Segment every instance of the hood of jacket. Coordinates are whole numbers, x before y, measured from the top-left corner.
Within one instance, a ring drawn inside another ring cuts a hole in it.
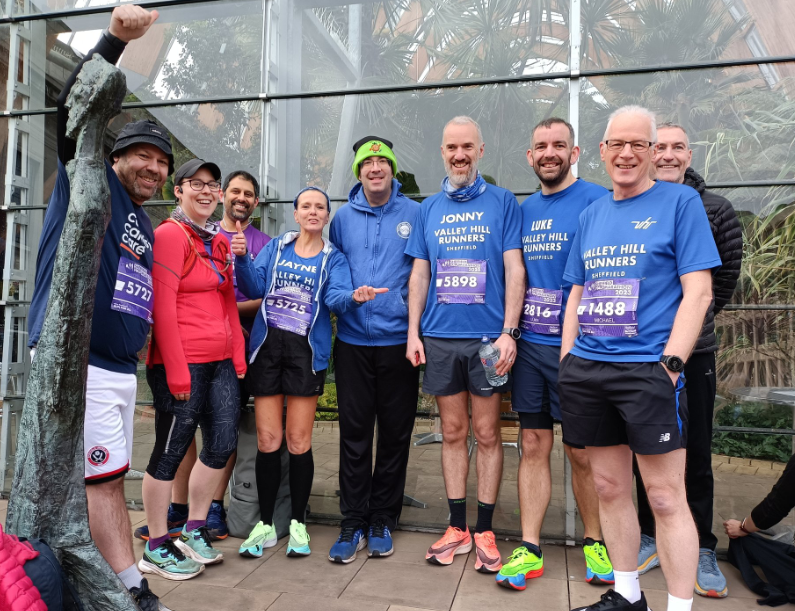
[[[692,167],[688,167],[686,170],[683,182],[684,184],[693,188],[700,194],[703,194],[706,189],[706,183],[702,176],[695,171]]]

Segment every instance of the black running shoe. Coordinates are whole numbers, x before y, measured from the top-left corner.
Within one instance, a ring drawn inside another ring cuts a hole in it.
[[[130,589],[130,593],[137,604],[142,611],[172,611],[160,602],[159,599],[149,588],[147,579],[142,579],[140,587]]]
[[[649,611],[644,594],[642,592],[640,600],[634,603],[630,603],[621,595],[611,589],[601,596],[601,600],[589,606],[579,607],[570,611]]]

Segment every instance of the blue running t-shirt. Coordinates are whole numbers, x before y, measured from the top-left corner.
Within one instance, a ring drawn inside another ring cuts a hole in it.
[[[563,190],[550,195],[543,195],[540,191],[527,198],[521,205],[523,256],[527,277],[529,295],[525,296],[521,321],[522,339],[531,343],[556,346],[561,344],[561,329],[565,312],[565,306],[572,284],[562,279],[568,257],[579,223],[579,214],[594,201],[609,193],[604,187],[579,179]]]
[[[599,199],[581,213],[577,231],[564,274],[564,280],[585,287],[579,311],[580,332],[571,353],[585,359],[614,362],[653,362],[658,360],[669,337],[682,296],[680,276],[696,271],[712,269],[722,265],[699,194],[688,186],[658,181],[649,190],[633,198],[615,202],[611,194]]]
[[[322,250],[315,257],[303,258],[295,253],[295,241],[284,247],[276,266],[272,290],[265,298],[266,320],[269,327],[279,328],[299,335],[306,336],[311,325],[314,313],[314,297],[319,279],[323,257]]]
[[[505,287],[503,252],[521,248],[521,215],[516,198],[507,190],[488,184],[486,190],[480,195],[468,201],[457,202],[450,199],[442,192],[429,197],[422,203],[415,228],[411,233],[405,252],[412,257],[430,261],[431,280],[425,309],[421,321],[422,334],[429,337],[452,338],[480,338],[483,334],[498,338],[504,325]]]

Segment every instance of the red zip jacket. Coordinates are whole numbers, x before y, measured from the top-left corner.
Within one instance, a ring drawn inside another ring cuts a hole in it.
[[[210,267],[204,241],[189,227],[166,219],[155,231],[153,278],[154,293],[153,334],[147,358],[147,365],[164,364],[169,388],[172,394],[189,393],[191,386],[188,363],[204,363],[231,359],[239,376],[246,372],[245,348],[235,299],[231,264],[223,273],[223,282],[219,282],[218,273]],[[212,241],[212,253],[219,271],[223,269],[230,252],[228,239],[219,233]]]

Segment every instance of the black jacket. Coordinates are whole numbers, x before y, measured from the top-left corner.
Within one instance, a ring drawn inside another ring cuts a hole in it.
[[[714,331],[714,317],[731,299],[739,277],[742,258],[743,240],[741,225],[729,200],[706,189],[706,181],[692,168],[688,168],[685,173],[684,184],[693,188],[700,194],[712,231],[722,264],[713,276],[713,303],[705,318],[704,325],[693,352],[697,354],[717,352],[717,343]]]

